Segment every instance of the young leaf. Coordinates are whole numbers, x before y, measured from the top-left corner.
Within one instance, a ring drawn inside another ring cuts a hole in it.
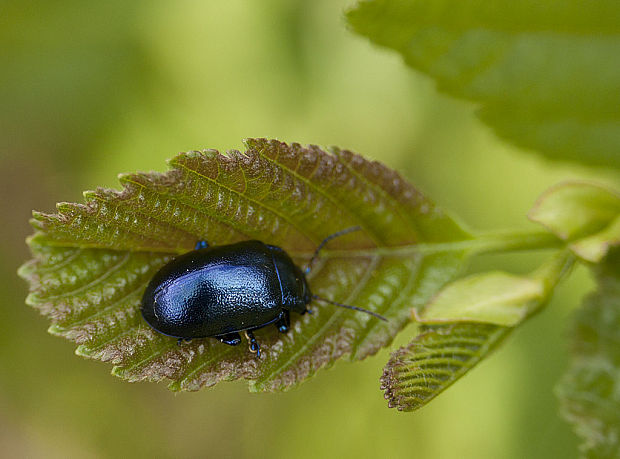
[[[530,278],[517,276],[502,272],[492,272],[469,276],[451,283],[444,289],[425,307],[420,315],[416,315],[416,320],[421,323],[432,324],[456,322],[479,322],[507,326],[513,326],[517,324],[527,316],[532,307],[536,307],[541,301],[545,292],[542,283]]]
[[[513,328],[482,323],[461,322],[443,325],[429,325],[421,326],[419,335],[406,346],[395,351],[386,365],[381,380],[381,389],[385,391],[384,396],[390,408],[396,407],[399,411],[414,411],[424,406],[464,375],[499,345]]]
[[[584,440],[581,449],[586,457],[607,458],[620,456],[620,263],[620,251],[615,250],[599,265],[593,267],[598,283],[598,290],[585,299],[583,307],[576,314],[572,337],[573,361],[556,390],[561,403],[563,416],[574,426],[576,433]]]
[[[314,374],[317,370],[348,354],[351,359],[362,359],[391,342],[396,333],[408,323],[410,308],[422,305],[459,270],[467,250],[449,242],[468,240],[469,235],[394,171],[345,150],[334,149],[331,155],[313,146],[288,145],[274,140],[250,139],[245,153],[230,151],[226,157],[213,150],[180,154],[170,162],[172,169],[166,173],[146,173],[121,175],[122,191],[102,189],[85,193],[86,204],[60,203],[56,214],[35,213],[32,222],[37,231],[29,241],[34,258],[20,269],[20,275],[29,281],[32,289],[27,301],[53,321],[49,331],[77,342],[77,354],[114,363],[113,373],[129,381],[169,379],[173,390],[194,390],[225,380],[248,378],[253,390],[287,389]],[[245,346],[228,346],[208,337],[179,345],[176,340],[153,331],[140,316],[140,302],[145,286],[157,270],[178,253],[192,250],[198,239],[221,245],[252,238],[283,247],[299,265],[305,265],[317,245],[328,235],[356,224],[362,229],[330,242],[308,279],[315,294],[375,311],[390,319],[386,324],[368,315],[325,305],[313,305],[314,315],[294,316],[289,334],[278,334],[273,326],[256,331],[263,355],[259,361]]]
[[[570,242],[569,246],[573,252],[583,259],[592,262],[599,262],[608,252],[609,248],[620,244],[620,194],[600,186],[592,184],[579,182],[567,182],[551,188],[541,196],[528,215],[530,219],[543,225],[563,240]]]
[[[620,167],[620,61],[617,56],[620,45],[620,3],[612,0],[603,0],[591,3],[574,0],[560,2],[549,0],[470,2],[455,0],[373,0],[360,2],[348,15],[349,23],[356,32],[400,53],[408,65],[431,76],[437,83],[439,89],[456,97],[472,100],[480,105],[479,116],[500,135],[521,146],[536,149],[548,156],[582,161],[588,164]]]
[[[568,253],[560,253],[527,277],[520,277],[502,273],[485,273],[458,280],[444,288],[421,312],[416,314],[424,322],[417,337],[409,344],[393,353],[385,368],[381,381],[389,406],[404,411],[412,411],[422,407],[446,389],[483,359],[518,325],[542,307],[550,297],[556,285],[575,259]]]
[[[489,272],[471,275],[453,282],[440,291],[420,312],[414,311],[415,320],[425,324],[435,324],[461,322],[480,322],[509,327],[517,325],[545,304],[555,286],[572,262],[565,254],[550,260],[529,276],[518,276],[503,272]]]

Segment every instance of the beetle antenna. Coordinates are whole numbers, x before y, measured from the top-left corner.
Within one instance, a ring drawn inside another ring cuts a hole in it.
[[[319,245],[315,251],[308,264],[305,270],[305,274],[308,274],[311,270],[312,266],[318,257],[319,253],[326,243],[335,238],[356,231],[361,230],[361,226],[355,226],[337,232],[330,235],[325,238]]]
[[[388,319],[381,315],[377,313],[358,307],[344,304],[340,303],[320,297],[316,295],[312,295],[313,299],[321,301],[337,306],[358,311],[364,312],[373,316],[383,321],[388,322]]]

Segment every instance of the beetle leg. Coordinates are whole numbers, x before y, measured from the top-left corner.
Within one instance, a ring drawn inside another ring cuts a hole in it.
[[[206,242],[208,241],[200,240],[202,241],[198,241],[195,247],[195,250],[201,249],[209,247],[209,244]]]
[[[260,347],[252,331],[251,330],[247,330],[243,332],[245,333],[246,338],[249,342],[249,348],[250,352],[255,353],[257,354],[257,358],[260,358]]]
[[[230,333],[228,334],[215,336],[215,338],[219,339],[222,343],[224,343],[228,345],[237,345],[241,342],[241,338],[239,334],[240,333]]]
[[[279,333],[284,333],[288,332],[290,325],[290,313],[288,310],[284,310],[281,314],[279,319],[278,320],[275,324],[278,329]]]

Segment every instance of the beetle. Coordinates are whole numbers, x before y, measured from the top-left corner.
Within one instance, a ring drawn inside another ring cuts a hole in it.
[[[206,241],[199,241],[194,250],[174,258],[160,269],[149,282],[143,295],[141,306],[141,313],[146,322],[156,331],[165,335],[178,338],[178,343],[196,338],[214,337],[229,345],[238,345],[241,341],[240,332],[244,333],[249,343],[249,350],[260,359],[260,347],[252,331],[274,323],[280,333],[286,333],[290,326],[290,311],[301,315],[312,312],[307,308],[313,299],[370,314],[382,320],[387,320],[378,314],[358,307],[338,303],[312,294],[306,278],[324,245],[331,239],[361,229],[353,226],[326,237],[317,248],[304,272],[296,265],[284,249],[254,239],[221,246],[209,246]]]

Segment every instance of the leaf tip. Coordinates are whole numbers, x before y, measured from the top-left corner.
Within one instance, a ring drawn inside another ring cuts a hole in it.
[[[173,392],[179,392],[183,389],[182,384],[178,381],[174,381],[167,385],[167,387],[168,389]]]
[[[26,243],[31,249],[35,247],[42,246],[46,241],[45,233],[39,230],[34,233],[26,238]],[[37,228],[39,223],[32,220],[30,222],[33,227]]]
[[[34,307],[37,307],[40,303],[39,296],[35,293],[37,292],[32,292],[27,295],[25,302],[28,306]]]
[[[125,379],[124,374],[124,368],[120,366],[116,365],[112,367],[111,373],[112,375],[118,377],[122,379]]]
[[[244,140],[243,138],[243,143],[246,148],[250,150],[255,149],[260,149],[267,141],[267,139],[263,138],[245,138]]]
[[[87,190],[82,192],[85,202],[93,201],[96,197],[97,196],[97,192],[93,190]]]
[[[64,336],[65,330],[65,329],[61,327],[56,324],[52,324],[52,325],[48,327],[47,331],[51,334],[57,336]]]
[[[22,279],[28,281],[30,281],[31,278],[33,273],[33,266],[32,260],[22,264],[17,270],[17,275]],[[27,240],[31,238],[27,238],[26,242],[29,246],[30,245],[29,241]]]

